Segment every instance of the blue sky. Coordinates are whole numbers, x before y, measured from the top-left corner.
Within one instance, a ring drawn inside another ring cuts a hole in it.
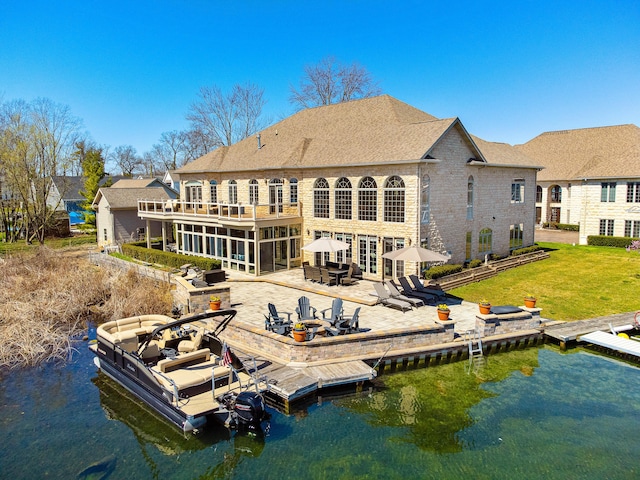
[[[520,144],[545,131],[633,123],[640,126],[640,4],[639,0],[469,1],[400,1],[354,0],[298,1],[114,0],[100,2],[89,0],[3,0],[0,4],[0,100],[45,98],[68,106],[99,145],[133,145],[140,155],[157,143],[162,132],[187,128],[185,114],[202,86],[217,85],[225,90],[235,84],[251,82],[264,88],[268,114],[274,122],[294,112],[288,101],[290,84],[298,85],[305,66],[331,55],[344,63],[357,62],[368,69],[384,92],[440,118],[459,117],[469,131],[487,140]]]

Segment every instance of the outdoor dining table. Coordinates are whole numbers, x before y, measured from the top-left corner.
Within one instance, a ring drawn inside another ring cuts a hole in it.
[[[340,285],[340,281],[342,277],[348,274],[348,270],[340,270],[335,269],[331,270],[328,270],[329,275],[337,277],[336,278],[336,285]]]

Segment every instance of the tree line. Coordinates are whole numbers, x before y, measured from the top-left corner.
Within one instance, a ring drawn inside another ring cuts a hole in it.
[[[132,145],[120,145],[113,148],[97,144],[83,128],[82,121],[71,113],[69,107],[45,98],[38,98],[30,102],[22,100],[4,101],[0,98],[0,231],[4,233],[4,241],[15,241],[22,238],[43,243],[47,227],[53,223],[60,204],[51,204],[53,180],[57,176],[84,176],[86,180],[82,194],[85,199],[83,209],[88,212],[104,177],[110,174],[154,176],[180,167],[221,146],[229,146],[263,129],[269,122],[262,113],[267,101],[262,88],[254,83],[235,84],[228,92],[214,85],[200,88],[186,115],[189,125],[188,130],[163,132],[151,150],[140,155]],[[329,56],[317,64],[306,66],[298,87],[290,86],[290,102],[296,110],[374,96],[381,92],[368,71],[357,63],[343,64]],[[113,165],[117,172],[107,172],[106,165]],[[87,214],[86,222],[95,223],[95,218]],[[61,197],[66,195],[63,183]]]

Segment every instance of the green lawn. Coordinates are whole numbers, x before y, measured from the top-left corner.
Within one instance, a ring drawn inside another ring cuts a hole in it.
[[[499,274],[494,278],[452,290],[449,293],[468,301],[477,301],[485,297],[494,305],[523,305],[523,298],[526,293],[533,293],[538,299],[537,307],[543,308],[541,313],[542,317],[558,320],[576,320],[640,310],[640,253],[635,251],[628,252],[624,249],[607,247],[579,246],[564,244],[538,242],[550,255],[549,259],[522,266]]]
[[[45,246],[56,249],[87,244],[96,244],[96,237],[95,232],[91,234],[83,235],[74,235],[73,237],[63,238],[50,238],[45,239]],[[27,245],[25,241],[23,240],[13,243],[0,242],[0,256],[18,252],[36,249],[40,244],[36,242],[31,245]]]

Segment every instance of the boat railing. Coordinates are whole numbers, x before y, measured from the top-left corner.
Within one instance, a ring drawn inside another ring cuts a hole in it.
[[[157,370],[154,370],[154,375],[157,375],[161,377],[167,381],[172,386],[173,390],[173,395],[175,402],[174,404],[176,407],[179,406],[179,393],[178,387],[176,383],[173,379],[161,372]]]

